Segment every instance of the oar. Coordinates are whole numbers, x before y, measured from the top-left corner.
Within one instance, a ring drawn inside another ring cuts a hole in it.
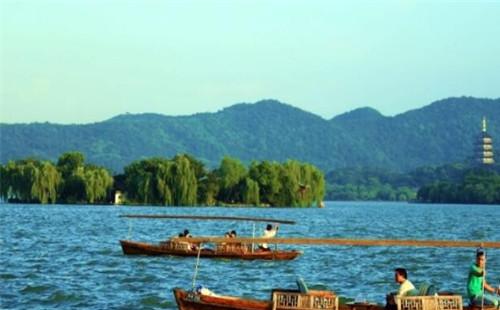
[[[263,243],[286,244],[309,245],[328,245],[351,246],[399,246],[422,247],[450,247],[454,248],[467,247],[472,247],[476,248],[480,246],[484,248],[500,248],[500,241],[475,241],[453,240],[408,240],[386,239],[353,239],[331,238],[244,238],[205,237],[194,237],[192,238],[174,238],[172,240],[192,242],[215,243]]]
[[[485,291],[486,273],[486,266],[487,258],[486,251],[484,251],[484,260],[483,273],[482,290],[482,295],[481,310],[483,310],[484,306],[484,295]]]
[[[275,219],[265,218],[242,217],[220,216],[208,216],[186,215],[159,215],[149,214],[151,215],[146,214],[140,215],[142,214],[131,214],[129,215],[121,215],[118,217],[129,218],[134,218],[157,219],[186,219],[191,220],[189,219],[198,220],[224,220],[239,221],[262,222],[272,223],[287,224],[295,224],[295,221]]]

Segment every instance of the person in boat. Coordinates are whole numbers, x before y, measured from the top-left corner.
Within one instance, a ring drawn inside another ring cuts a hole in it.
[[[398,309],[395,301],[395,297],[400,297],[409,295],[416,292],[416,288],[414,286],[408,278],[407,270],[404,268],[396,268],[394,278],[395,282],[400,285],[398,292],[389,293],[386,297],[386,304],[385,309],[392,310]]]
[[[396,268],[395,271],[395,280],[400,286],[396,296],[400,297],[408,295],[412,291],[416,290],[413,284],[408,279],[407,270],[403,268]]]
[[[183,237],[190,238],[192,238],[192,236],[189,231],[190,230],[186,229],[183,231]]]
[[[177,236],[187,238],[192,238],[192,236],[189,231],[188,229],[184,229],[184,231]],[[186,242],[178,242],[181,244],[187,244],[190,249],[193,250],[198,250],[198,245],[192,243]]]
[[[481,306],[482,305],[493,305],[498,308],[500,307],[500,300],[498,296],[500,293],[500,288],[495,288],[488,284],[485,279],[486,273],[485,267],[486,263],[486,252],[481,248],[476,251],[476,262],[470,265],[467,286],[467,294],[470,301],[471,305]],[[492,295],[496,294],[497,296]]]
[[[268,224],[266,227],[266,228],[262,237],[263,238],[274,238],[276,235],[279,228],[279,226],[278,225],[274,226],[272,224]],[[259,245],[259,249],[263,251],[270,251],[270,249],[267,243],[264,243]]]

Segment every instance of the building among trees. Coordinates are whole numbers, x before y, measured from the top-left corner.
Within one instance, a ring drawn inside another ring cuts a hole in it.
[[[487,132],[487,126],[486,119],[487,118],[483,117],[482,124],[482,131],[479,136],[476,146],[476,152],[475,156],[476,162],[480,165],[492,165],[495,163],[494,158],[492,138]]]

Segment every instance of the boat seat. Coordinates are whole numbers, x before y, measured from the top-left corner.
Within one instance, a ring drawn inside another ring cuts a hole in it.
[[[437,291],[434,285],[426,283],[422,283],[419,287],[418,292],[418,296],[427,296],[434,295]]]
[[[303,278],[302,277],[298,277],[296,281],[298,289],[299,292],[304,294],[308,294],[309,292],[308,286],[306,284]]]
[[[462,298],[460,295],[446,296],[432,295],[434,296],[408,296],[396,297],[397,310],[463,310]]]

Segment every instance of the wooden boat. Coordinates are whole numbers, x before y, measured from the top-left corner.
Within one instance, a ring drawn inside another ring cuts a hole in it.
[[[204,247],[208,244],[214,244],[213,242],[203,242],[191,240],[191,238],[182,238],[176,237],[168,240],[154,244],[129,240],[119,240],[124,254],[129,255],[170,255],[187,257],[191,256],[195,257],[199,256],[205,258],[220,258],[235,259],[254,260],[258,259],[265,260],[292,260],[299,256],[303,252],[296,250],[279,250],[276,248],[265,251],[254,248],[255,242],[251,241],[245,242],[234,242],[235,238],[222,238],[223,242],[216,242],[213,248]],[[128,218],[151,219],[206,220],[229,221],[264,222],[278,224],[295,224],[294,221],[264,218],[221,216],[185,215],[158,215],[150,214],[148,215],[120,215],[120,217]],[[264,243],[272,243],[271,239],[264,239]],[[201,237],[204,239],[213,239],[213,237]]]
[[[185,291],[179,288],[174,288],[173,291],[179,310],[229,310],[234,309],[257,310],[274,310],[297,309],[303,310],[316,309],[339,310],[339,299],[333,292],[329,291],[310,290],[303,292],[296,290],[288,290],[276,289],[272,291],[270,300],[261,300],[235,297],[231,296],[207,295]]]
[[[276,289],[272,291],[271,300],[262,300],[216,295],[205,295],[186,291],[179,288],[174,288],[173,291],[177,305],[179,310],[230,310],[234,309],[257,310],[313,310],[318,309],[341,310],[385,310],[385,307],[374,303],[362,302],[355,302],[343,304],[339,304],[339,298],[333,292],[327,291],[316,291],[310,290],[306,292],[302,292],[299,290],[286,290]],[[458,295],[435,295],[433,296],[409,296],[399,299],[397,305],[397,310],[481,310],[481,306],[463,306],[462,301],[462,296]],[[483,310],[495,310],[495,306],[484,306]]]
[[[195,257],[199,256],[203,258],[222,258],[235,259],[254,260],[258,259],[267,260],[292,260],[299,256],[303,252],[295,250],[272,250],[268,251],[252,250],[250,245],[236,245],[232,244],[222,245],[217,245],[214,249],[202,248],[198,251],[199,244],[195,244],[184,242],[167,241],[156,244],[147,243],[128,240],[119,240],[124,254],[129,255],[168,255],[188,257],[190,256]]]

